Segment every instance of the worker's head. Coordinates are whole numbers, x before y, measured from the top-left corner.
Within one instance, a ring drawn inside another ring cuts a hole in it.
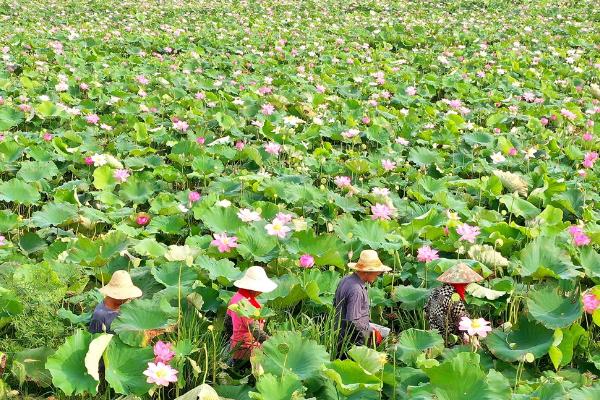
[[[278,286],[275,282],[268,278],[264,269],[259,266],[252,266],[246,270],[244,276],[234,282],[234,286],[246,290],[255,296],[273,291]]]
[[[360,277],[362,281],[370,283],[372,283],[383,273],[382,271],[372,272],[356,271],[356,274]]]
[[[142,296],[142,291],[138,287],[134,285],[128,272],[124,270],[119,270],[114,272],[108,284],[107,284],[98,290],[104,295],[106,300],[112,304],[119,305],[124,303],[131,299],[137,298]]]
[[[355,270],[358,276],[365,282],[373,283],[382,273],[391,271],[391,268],[383,264],[374,250],[365,250],[361,252],[359,259],[356,263],[348,263],[349,268]]]

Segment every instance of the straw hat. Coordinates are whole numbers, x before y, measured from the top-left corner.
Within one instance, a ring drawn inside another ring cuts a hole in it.
[[[453,266],[447,270],[441,275],[436,279],[439,281],[444,283],[453,284],[458,284],[478,282],[485,279],[477,273],[464,263],[458,263]]]
[[[265,270],[259,266],[252,266],[246,270],[244,276],[234,282],[234,286],[244,289],[265,293],[271,292],[277,288],[277,284],[273,281],[267,277]]]
[[[142,293],[141,289],[134,285],[128,272],[124,270],[119,270],[114,272],[108,284],[98,290],[104,295],[119,300],[123,300],[141,297]]]
[[[355,263],[348,263],[349,268],[355,270],[363,272],[388,272],[392,270],[391,268],[383,264],[380,260],[376,251],[372,250],[363,250],[360,255],[359,260]]]

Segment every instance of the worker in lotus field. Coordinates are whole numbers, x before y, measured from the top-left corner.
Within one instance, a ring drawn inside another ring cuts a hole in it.
[[[462,317],[469,318],[469,314],[466,309],[465,304],[465,291],[468,284],[484,280],[481,276],[464,263],[458,263],[450,268],[436,279],[444,284],[433,289],[429,297],[425,306],[425,313],[431,329],[438,331],[444,338],[447,346],[450,334],[460,336],[459,325]]]
[[[243,368],[249,365],[249,360],[253,350],[258,347],[269,337],[264,330],[265,320],[256,320],[236,314],[236,313],[228,308],[224,322],[225,330],[229,337],[232,356],[230,363],[234,368]],[[277,288],[277,284],[268,277],[264,269],[259,266],[252,266],[246,270],[244,276],[240,279],[235,281],[234,285],[239,289],[231,299],[228,306],[236,304],[245,299],[255,308],[260,309],[261,305],[257,299],[260,294],[271,292]]]
[[[128,272],[124,270],[119,270],[114,272],[108,284],[98,290],[105,296],[103,301],[97,305],[93,313],[89,326],[89,333],[114,333],[111,329],[111,325],[113,321],[119,314],[121,305],[131,300],[142,296],[142,290],[134,285]]]
[[[345,358],[344,348],[349,348],[353,345],[365,345],[380,344],[383,339],[385,332],[381,333],[383,329],[370,322],[370,304],[367,291],[367,283],[373,283],[382,273],[391,271],[391,268],[381,262],[376,251],[372,250],[363,250],[357,263],[348,263],[349,268],[355,272],[343,278],[339,283],[335,293],[334,302],[336,321],[338,321],[339,334],[338,341],[338,353],[341,358]]]

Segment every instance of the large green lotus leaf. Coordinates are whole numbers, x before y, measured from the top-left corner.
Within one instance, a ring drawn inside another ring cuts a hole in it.
[[[555,201],[565,209],[576,215],[576,216],[581,217],[582,212],[585,201],[583,192],[576,188],[572,188],[564,192],[557,194],[552,197],[552,200]]]
[[[103,190],[107,188],[116,184],[116,181],[114,177],[114,170],[108,165],[103,165],[103,166],[96,168],[93,173],[93,185],[99,190]]]
[[[20,314],[23,310],[23,305],[21,300],[10,290],[0,287],[0,318],[9,318],[16,315]]]
[[[307,293],[305,289],[302,285],[297,276],[289,274],[287,274],[273,280],[279,285],[275,290],[269,293],[262,293],[261,298],[268,302],[269,306],[276,308],[288,308],[294,306],[307,297]],[[313,291],[313,295],[319,296],[319,292],[315,293]],[[314,290],[314,285],[312,285],[310,289]],[[317,292],[318,290],[318,284],[317,286]]]
[[[581,302],[578,298],[568,298],[560,295],[557,290],[550,287],[545,286],[529,293],[527,301],[527,307],[532,317],[543,324],[546,328],[554,329],[566,327],[570,325],[581,316],[583,310]]]
[[[1,108],[0,109],[0,131],[6,131],[13,127],[17,126],[22,122],[24,118],[23,116],[24,114],[10,107],[6,106]]]
[[[12,361],[11,371],[17,378],[21,385],[26,381],[31,381],[42,387],[47,387],[51,385],[52,381],[52,377],[49,370],[45,366],[48,358],[54,354],[55,350],[45,347],[24,350],[15,354]]]
[[[259,392],[249,392],[249,396],[251,399],[262,400],[285,400],[296,399],[300,400],[304,399],[303,393],[306,391],[299,378],[294,374],[288,372],[278,377],[269,373],[262,375],[256,384],[256,390]]]
[[[567,395],[569,400],[597,400],[600,396],[600,383],[595,383],[593,386],[587,387],[578,388],[570,390]]]
[[[492,379],[494,384],[492,388],[487,384],[486,377],[479,365],[479,355],[475,353],[471,353],[463,352],[437,366],[425,369],[425,373],[429,376],[431,385],[438,399],[451,400],[462,398],[483,399],[510,399],[510,390],[508,393],[504,390],[503,383],[499,382],[496,375],[492,375]]]
[[[90,343],[92,339],[92,335],[79,329],[75,334],[67,338],[64,344],[60,346],[54,354],[48,358],[45,367],[51,372],[53,385],[59,388],[67,395],[81,395],[85,393],[96,394],[98,382],[90,375],[86,371],[84,360],[86,354]]]
[[[419,166],[428,166],[434,164],[442,164],[443,160],[439,153],[434,150],[430,150],[426,148],[418,147],[412,147],[409,154],[408,160],[413,162]]]
[[[0,183],[0,200],[8,202],[15,202],[15,203],[28,205],[33,204],[40,200],[40,193],[34,186],[19,179],[14,178],[6,182]]]
[[[368,219],[370,220],[364,220],[357,223],[353,230],[353,234],[364,244],[368,247],[376,250],[383,247],[386,243],[386,235],[388,232],[384,224],[379,221],[375,221]]]
[[[218,175],[222,172],[223,168],[223,164],[220,160],[214,159],[208,156],[204,155],[199,157],[195,157],[191,165],[192,169],[195,171],[195,174],[191,174],[188,176],[199,176],[201,177],[214,175]]]
[[[253,388],[247,385],[235,384],[229,384],[225,385],[221,385],[215,386],[215,389],[222,398],[222,400],[228,399],[243,400],[249,400],[250,398],[248,394]]]
[[[142,347],[148,344],[149,338],[147,334],[147,330],[164,329],[171,327],[175,322],[176,313],[166,307],[165,305],[153,300],[145,300],[139,299],[123,305],[119,316],[113,322],[111,326],[112,330],[118,334],[120,339],[128,345]]]
[[[387,354],[383,352],[379,352],[368,347],[364,346],[354,346],[349,350],[348,355],[366,371],[371,374],[375,374],[379,372],[384,366],[387,360]]]
[[[154,356],[152,347],[138,348],[133,348],[128,346],[117,339],[113,338],[107,348],[103,357],[105,365],[105,378],[109,385],[116,393],[123,394],[131,394],[142,395],[148,392],[151,387],[146,381],[146,376],[142,373],[147,369],[148,363],[153,360]]]
[[[581,264],[587,276],[593,278],[600,278],[600,255],[590,246],[586,246],[580,250],[580,258]]]
[[[43,206],[41,211],[34,212],[30,220],[34,226],[42,228],[52,226],[57,226],[74,219],[77,215],[77,208],[73,204],[61,202],[54,202],[52,203],[48,203]]]
[[[234,281],[243,275],[242,271],[235,267],[233,262],[227,259],[223,259],[217,260],[207,256],[202,255],[195,259],[195,264],[199,266],[202,269],[207,271],[211,280],[218,280],[224,284],[229,285]]]
[[[130,240],[129,236],[122,232],[118,231],[111,231],[103,237],[102,242],[100,249],[100,254],[102,258],[107,259],[119,253],[127,248],[129,244]]]
[[[395,357],[408,365],[413,364],[421,353],[428,349],[434,349],[438,351],[442,350],[444,345],[444,341],[441,335],[434,331],[419,330],[417,329],[411,328],[402,332],[395,348]]]
[[[207,228],[216,233],[236,233],[238,229],[245,224],[238,218],[237,214],[238,210],[233,207],[220,207],[216,205],[200,215],[200,218]]]
[[[198,273],[193,269],[189,267],[182,262],[170,262],[152,268],[152,274],[158,282],[168,287],[171,286],[175,287],[184,286],[191,286],[198,278]]]
[[[22,250],[26,253],[34,253],[47,247],[47,244],[40,236],[33,232],[28,232],[21,236],[19,240],[19,244]]]
[[[317,376],[324,363],[329,362],[329,355],[323,346],[318,344],[316,341],[303,338],[300,332],[280,331],[275,334],[265,341],[261,349],[257,354],[256,360],[261,364],[266,373],[271,373],[278,376],[289,371],[297,375],[304,380]]]
[[[400,308],[404,309],[411,310],[419,309],[423,307],[426,301],[429,294],[430,290],[425,288],[416,288],[412,286],[396,286],[392,292],[391,296],[392,300],[399,303]]]
[[[254,260],[260,262],[268,262],[275,258],[277,254],[277,247],[278,243],[276,238],[267,234],[265,229],[254,226],[241,228],[238,233],[238,244],[237,251],[246,259]]]
[[[143,180],[135,177],[130,177],[125,183],[121,184],[121,189],[119,192],[119,196],[123,199],[138,204],[144,203],[151,197],[155,190],[154,186],[152,182],[147,180]]]
[[[167,247],[163,244],[158,242],[153,238],[146,238],[138,242],[133,248],[137,253],[143,256],[147,256],[151,257],[156,258],[163,256],[167,251]]]
[[[146,230],[149,233],[156,233],[161,232],[169,234],[181,234],[182,230],[186,225],[185,219],[179,215],[171,215],[169,216],[158,216],[152,219]]]
[[[327,365],[323,372],[325,376],[334,381],[339,390],[342,394],[347,396],[362,390],[366,390],[381,391],[383,384],[382,380],[378,376],[370,374],[362,368],[359,364],[351,360],[347,359],[345,360],[335,360]]]
[[[329,194],[333,200],[335,204],[339,207],[346,213],[362,212],[364,211],[364,207],[360,205],[359,201],[354,197],[350,197],[342,196],[336,193]]]
[[[44,179],[49,180],[59,174],[59,171],[54,162],[50,161],[49,162],[33,161],[26,161],[21,163],[21,167],[18,173],[17,172],[17,177],[22,179],[26,182],[30,183],[39,181]]]
[[[0,210],[0,232],[7,232],[20,225],[21,225],[20,216],[16,214],[9,210]]]
[[[568,254],[556,246],[554,239],[546,237],[540,237],[525,246],[520,252],[521,268],[521,275],[525,277],[531,276],[538,279],[550,276],[555,278],[569,280],[582,275],[573,265]]]
[[[510,332],[505,332],[500,329],[496,329],[489,334],[485,341],[488,348],[497,358],[508,362],[521,361],[527,353],[533,354],[535,358],[539,358],[546,354],[553,342],[553,331],[536,322],[528,320],[526,316],[522,316]]]
[[[504,195],[500,197],[499,201],[506,206],[508,211],[514,215],[530,219],[534,217],[540,213],[540,209],[539,209],[529,202],[516,196],[512,195]]]
[[[316,257],[319,257],[338,249],[341,245],[336,236],[328,234],[317,235],[311,230],[295,232],[290,240],[286,242],[286,247],[294,254],[304,254],[306,253]]]

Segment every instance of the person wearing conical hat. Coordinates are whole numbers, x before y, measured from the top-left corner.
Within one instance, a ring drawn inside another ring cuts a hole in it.
[[[97,305],[93,313],[89,326],[89,333],[114,333],[111,329],[111,325],[113,321],[119,314],[120,306],[130,300],[142,296],[142,291],[138,287],[134,285],[128,272],[124,270],[119,270],[114,272],[109,283],[98,290],[105,296],[103,301]]]
[[[371,342],[380,343],[382,339],[382,334],[371,326],[370,319],[370,306],[366,284],[374,282],[382,273],[391,271],[391,268],[382,263],[376,251],[372,250],[364,250],[356,263],[348,263],[348,267],[355,271],[342,279],[339,283],[335,293],[334,304],[336,311],[336,319],[339,323],[338,351],[341,352],[345,345],[361,345]]]
[[[468,284],[481,281],[483,278],[464,263],[458,263],[450,268],[436,279],[444,284],[433,289],[429,297],[425,306],[425,313],[431,329],[436,330],[443,336],[447,345],[449,334],[460,335],[459,324],[462,317],[470,318],[465,306],[465,290]]]
[[[241,368],[247,365],[253,349],[259,347],[268,337],[264,330],[264,320],[254,320],[250,318],[241,316],[229,309],[228,308],[225,319],[225,330],[229,334],[230,346],[232,353],[232,359],[230,363],[235,367]],[[246,270],[244,276],[240,279],[235,281],[234,285],[239,289],[229,302],[229,306],[237,303],[245,299],[254,307],[260,309],[261,305],[256,298],[261,294],[271,292],[277,288],[277,284],[268,277],[264,269],[259,266],[252,266]]]

